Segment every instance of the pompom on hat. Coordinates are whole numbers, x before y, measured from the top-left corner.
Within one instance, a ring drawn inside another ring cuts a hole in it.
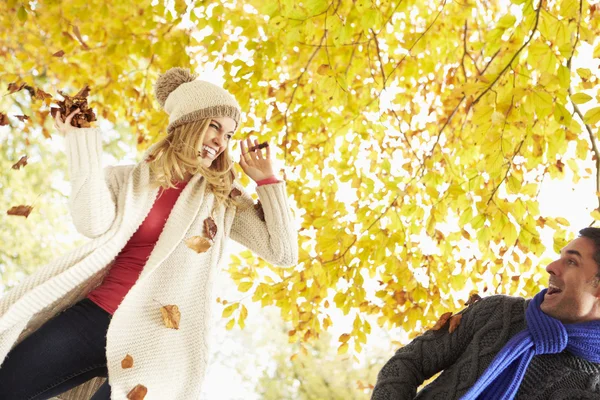
[[[155,95],[160,105],[169,115],[169,124],[167,129],[169,133],[174,129],[182,125],[199,120],[211,118],[228,117],[232,118],[236,124],[236,128],[239,123],[241,112],[239,104],[233,96],[218,86],[208,82],[196,79],[197,75],[193,74],[187,69],[175,67],[170,69],[158,78],[155,85]]]

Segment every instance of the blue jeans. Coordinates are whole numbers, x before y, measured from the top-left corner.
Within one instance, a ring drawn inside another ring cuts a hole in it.
[[[106,335],[111,315],[90,300],[86,298],[50,320],[11,350],[0,368],[0,399],[5,400],[39,400],[51,398],[67,391],[95,377],[107,377],[106,344]],[[110,400],[110,387],[107,380],[93,396],[92,400]]]

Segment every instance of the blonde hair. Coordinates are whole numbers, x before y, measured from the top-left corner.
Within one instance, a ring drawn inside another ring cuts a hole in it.
[[[216,201],[216,205],[224,204],[226,207],[236,205],[235,201],[229,196],[236,176],[233,170],[233,163],[229,154],[228,148],[224,151],[214,160],[209,168],[204,167],[198,155],[204,141],[205,135],[211,123],[211,119],[204,119],[187,123],[175,128],[164,138],[155,145],[146,159],[153,174],[151,183],[154,187],[175,188],[175,182],[184,180],[188,174],[193,175],[200,173],[207,182],[207,189],[213,191]]]

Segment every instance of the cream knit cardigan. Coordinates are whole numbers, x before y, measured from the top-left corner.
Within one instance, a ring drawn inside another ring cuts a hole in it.
[[[140,383],[148,388],[146,400],[199,399],[207,363],[210,311],[213,300],[211,292],[215,272],[224,255],[224,246],[229,236],[272,264],[288,266],[297,264],[297,236],[288,205],[284,182],[257,187],[257,192],[264,210],[264,222],[258,215],[249,196],[243,192],[242,200],[246,207],[218,207],[211,213],[218,229],[213,245],[207,252],[198,254],[183,243],[186,238],[203,234],[203,222],[213,207],[214,198],[199,175],[195,175],[181,193],[141,274],[114,314],[107,333],[107,365],[113,400],[125,399],[129,391]],[[11,290],[0,301],[0,366],[12,347],[55,315],[84,297],[101,282],[112,262],[149,213],[159,190],[149,188],[150,171],[146,161],[135,165],[101,168],[102,144],[100,130],[90,128],[68,132],[65,139],[72,187],[70,210],[77,230],[92,240],[42,267]],[[160,306],[176,304],[181,312],[180,330],[166,328],[161,317]],[[96,378],[62,396],[70,399],[87,400],[104,379]],[[120,363],[128,353],[135,359],[133,368],[123,370]]]

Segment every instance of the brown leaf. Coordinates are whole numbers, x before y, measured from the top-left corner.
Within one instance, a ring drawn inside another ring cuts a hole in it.
[[[74,97],[75,98],[85,99],[88,95],[89,97],[90,89],[88,85],[87,85],[77,93]]]
[[[7,115],[3,113],[0,113],[0,126],[4,126],[9,125],[10,122]]]
[[[458,327],[460,324],[462,318],[462,314],[455,314],[457,315],[453,315],[450,319],[449,329],[449,333],[453,333]]]
[[[162,316],[163,321],[166,327],[172,329],[179,329],[179,324],[181,316],[180,312],[177,305],[167,305],[160,308]]]
[[[48,93],[38,88],[36,90],[35,98],[39,100],[45,101],[47,99],[52,99],[52,96]]]
[[[148,390],[147,389],[144,385],[138,384],[127,394],[127,399],[132,400],[142,400],[144,399],[146,395]]]
[[[25,87],[26,83],[18,84],[15,82],[8,84],[8,88],[9,94],[11,94],[20,91]]]
[[[66,53],[62,50],[60,50],[52,54],[53,57],[63,57],[65,54]]]
[[[229,196],[230,198],[234,199],[242,195],[242,192],[237,188],[233,188],[230,193]]]
[[[250,147],[248,150],[249,152],[252,151],[259,150],[264,148],[269,147],[269,143],[267,142],[263,142],[258,145]]]
[[[447,312],[443,314],[442,314],[439,319],[436,323],[431,329],[436,331],[440,329],[445,325],[452,315],[452,312]]]
[[[209,217],[204,220],[204,235],[210,239],[213,240],[215,237],[217,233],[217,226],[213,219]]]
[[[265,221],[265,217],[264,210],[260,201],[259,199],[256,204],[254,206],[255,209],[258,213],[259,218],[264,222]]]
[[[469,306],[480,300],[481,300],[481,296],[480,296],[476,293],[475,293],[471,295],[465,304],[465,306]]]
[[[133,359],[131,355],[127,354],[121,363],[123,369],[133,368]]]
[[[22,122],[30,119],[30,117],[25,115],[14,115],[14,117],[15,117],[21,121],[22,121]]]
[[[31,212],[33,208],[32,206],[22,205],[18,205],[20,206],[15,206],[10,209],[7,211],[7,215],[22,216],[26,218],[28,217]]]
[[[20,158],[17,163],[13,164],[11,168],[17,170],[27,165],[27,160],[28,156],[26,155]]]
[[[88,50],[89,48],[89,47],[84,41],[78,27],[74,25],[73,28],[73,32],[83,47],[84,49]]]
[[[211,242],[207,239],[201,236],[194,236],[185,240],[185,244],[191,249],[197,252],[198,253],[203,253],[207,251],[211,246]]]

